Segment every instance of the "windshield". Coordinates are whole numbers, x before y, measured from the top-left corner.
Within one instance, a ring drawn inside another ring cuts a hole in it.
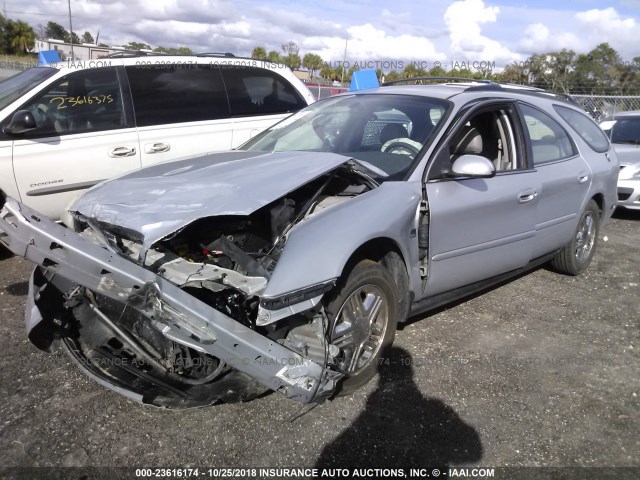
[[[640,116],[634,117],[620,117],[613,119],[605,119],[600,125],[603,130],[611,140],[612,143],[631,144],[640,144]]]
[[[26,70],[5,80],[0,83],[0,110],[4,108],[37,85],[54,74],[59,70],[48,67],[34,67]]]
[[[447,101],[427,97],[390,94],[337,96],[315,103],[270,128],[241,146],[242,150],[271,152],[282,151],[312,151],[337,153],[365,162],[377,169],[380,177],[391,179],[401,179],[409,172],[418,154],[428,142],[443,118],[450,105]]]

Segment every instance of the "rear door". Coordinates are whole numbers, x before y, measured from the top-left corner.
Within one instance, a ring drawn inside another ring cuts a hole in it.
[[[31,111],[36,119],[37,128],[13,139],[13,161],[14,173],[21,199],[26,204],[52,219],[58,219],[70,202],[84,190],[103,180],[136,168],[140,168],[140,154],[138,146],[138,137],[120,80],[124,73],[120,67],[86,69],[68,74],[19,108]]]
[[[508,103],[477,107],[465,115],[432,160],[425,187],[429,211],[429,245],[428,277],[425,295],[429,296],[467,285],[526,265],[532,258],[535,233],[536,211],[540,184],[537,172],[528,164],[514,104]],[[497,174],[491,178],[457,178],[451,174],[451,165],[456,158],[465,154],[483,156],[493,162]]]
[[[541,256],[564,246],[571,240],[576,228],[581,207],[592,181],[592,171],[588,164],[578,153],[566,130],[546,113],[532,106],[520,103],[519,108],[522,116],[523,128],[528,145],[527,150],[531,163],[538,172],[541,184],[537,202],[536,241],[533,253],[534,257]]]
[[[141,160],[143,166],[164,161],[179,159],[195,155],[231,149],[232,143],[232,124],[230,118],[229,104],[219,68],[216,64],[167,64],[143,64],[127,66],[126,70],[131,92],[140,142]]]

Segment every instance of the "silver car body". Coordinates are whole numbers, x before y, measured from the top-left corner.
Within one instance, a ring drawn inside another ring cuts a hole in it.
[[[615,134],[612,139],[612,145],[618,157],[620,165],[620,170],[618,182],[618,206],[635,210],[640,210],[640,111],[628,111],[618,113],[613,117],[605,118],[600,125],[610,137],[621,121],[627,123],[626,127],[627,133],[631,135],[626,138],[617,138]]]
[[[552,258],[576,237],[582,212],[595,201],[600,209],[600,224],[606,223],[616,205],[617,158],[612,150],[595,152],[554,109],[556,105],[584,115],[578,107],[551,95],[508,88],[472,85],[384,87],[336,97],[364,103],[368,97],[385,95],[385,99],[437,98],[448,106],[403,178],[385,181],[386,174],[368,161],[334,153],[311,151],[234,151],[152,166],[100,184],[79,198],[72,207],[77,233],[56,224],[9,198],[0,215],[0,239],[15,253],[42,265],[34,271],[26,314],[27,330],[34,344],[48,350],[58,338],[90,377],[133,398],[160,406],[176,407],[214,403],[234,388],[240,399],[249,398],[237,384],[258,384],[302,402],[319,401],[334,394],[345,373],[331,364],[339,349],[328,340],[326,298],[343,279],[356,258],[374,258],[384,265],[397,288],[399,320],[465,295]],[[93,367],[87,359],[92,350],[81,336],[95,324],[119,336],[136,358],[148,356],[152,348],[134,341],[100,305],[124,305],[120,318],[130,308],[153,332],[146,337],[171,342],[172,348],[188,348],[224,362],[232,371],[221,379],[220,393],[185,393],[171,380],[164,384],[151,380],[155,367],[122,373]],[[501,137],[511,141],[500,161],[514,166],[496,173],[488,160],[466,155],[467,162],[479,171],[489,164],[491,176],[443,176],[436,172],[442,155],[449,157],[450,144],[484,111],[511,112],[502,127],[515,129]],[[257,265],[228,244],[244,233],[223,236],[211,245],[202,245],[198,255],[214,256],[216,249],[234,251],[234,269],[179,255],[185,240],[226,222],[241,222],[240,233],[270,217],[272,224],[289,208],[293,197],[314,206],[297,216],[289,212],[288,226],[272,233],[266,264]],[[525,141],[523,122],[536,123],[521,112],[523,106],[554,120],[569,137],[570,156],[534,165],[529,157],[554,151],[545,142]],[[250,322],[237,320],[229,303],[212,305],[198,297],[204,292],[256,300]],[[350,184],[344,191],[318,196],[337,181]],[[70,310],[81,322],[59,322]],[[396,122],[397,113],[388,111],[384,121]],[[404,149],[416,143],[406,138]],[[284,337],[275,333],[286,325]]]

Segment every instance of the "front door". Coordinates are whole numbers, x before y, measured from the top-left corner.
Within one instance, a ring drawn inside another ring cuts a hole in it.
[[[89,69],[69,74],[20,108],[33,112],[38,128],[13,139],[13,158],[14,174],[22,202],[53,219],[58,219],[70,202],[83,191],[101,181],[141,166],[137,131],[125,114],[117,69],[111,68]]]
[[[535,234],[536,210],[540,185],[537,172],[529,167],[518,133],[514,105],[507,104],[476,109],[460,121],[457,130],[450,135],[452,139],[440,148],[429,172],[426,187],[430,222],[428,278],[425,295],[430,296],[463,286],[525,266],[531,260]],[[451,163],[462,155],[480,155],[494,163],[496,174],[493,178],[456,178],[451,172]]]

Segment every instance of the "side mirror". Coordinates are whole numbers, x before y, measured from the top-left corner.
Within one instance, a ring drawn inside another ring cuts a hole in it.
[[[3,130],[5,134],[12,135],[17,135],[37,128],[36,121],[32,113],[26,110],[19,110],[14,113],[9,124]]]
[[[457,177],[457,176],[481,178],[487,178],[494,177],[496,172],[493,163],[488,159],[482,156],[467,154],[459,157],[453,162],[452,169],[452,174]]]

